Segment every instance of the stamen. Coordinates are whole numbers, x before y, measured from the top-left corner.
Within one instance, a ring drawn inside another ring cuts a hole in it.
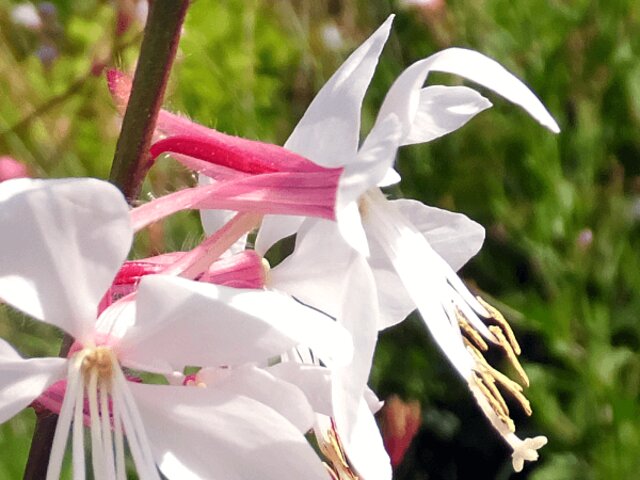
[[[74,414],[72,430],[72,456],[73,476],[74,480],[85,480],[85,467],[83,419],[84,395],[85,384],[81,375],[80,386],[76,392],[76,396],[74,406]]]
[[[490,326],[489,328],[491,332],[495,335],[498,340],[499,345],[500,345],[506,354],[509,361],[512,365],[518,374],[525,386],[529,387],[529,380],[516,355],[510,343],[505,336],[502,330],[497,326]]]
[[[102,434],[102,442],[104,447],[105,457],[105,462],[107,469],[107,479],[116,479],[115,462],[113,450],[113,445],[111,429],[112,429],[111,414],[109,406],[109,395],[110,385],[106,385],[103,381],[100,385],[99,396],[100,415]]]
[[[346,458],[342,444],[337,433],[333,419],[331,419],[331,426],[325,431],[325,435],[318,439],[320,449],[325,456],[329,461],[331,465],[325,464],[332,477],[337,480],[359,480],[359,478],[351,468]]]
[[[59,414],[58,423],[55,432],[50,457],[50,461],[48,466],[46,480],[56,480],[60,477],[63,460],[75,407],[75,403],[77,398],[77,391],[82,389],[82,385],[79,365],[70,360],[68,370],[66,391]]]
[[[521,355],[521,349],[518,343],[514,333],[511,327],[500,311],[488,303],[479,296],[476,296],[477,299],[480,303],[488,312],[490,316],[503,330],[505,332],[511,346],[516,355]]]
[[[485,385],[480,376],[475,371],[470,384],[473,382],[475,388],[472,387],[472,391],[474,391],[482,396],[497,418],[509,432],[515,432],[515,426],[511,418],[504,411],[502,407],[505,401],[501,398],[502,402],[495,397],[493,395],[489,388]]]
[[[475,344],[480,350],[484,351],[488,351],[488,345],[482,337],[469,323],[466,318],[459,309],[455,308],[455,313],[458,324],[464,332]]]
[[[99,346],[90,349],[86,349],[82,361],[82,369],[87,381],[94,369],[97,373],[97,379],[101,380],[109,380],[113,374],[112,361],[113,352],[110,347]]]
[[[102,424],[99,411],[97,393],[98,377],[99,373],[98,369],[94,368],[90,372],[90,376],[87,390],[88,390],[89,407],[91,422],[91,426],[90,430],[91,440],[92,465],[94,474],[97,480],[101,480],[105,479],[106,472],[106,468],[104,456],[104,447],[102,441]]]

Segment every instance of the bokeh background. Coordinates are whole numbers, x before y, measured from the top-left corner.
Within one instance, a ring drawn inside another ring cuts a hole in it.
[[[402,149],[397,163],[404,179],[396,193],[447,209],[463,212],[487,228],[484,249],[460,273],[468,284],[490,298],[510,319],[523,346],[523,364],[533,383],[527,392],[535,414],[530,418],[515,414],[522,435],[546,434],[549,438],[540,461],[513,475],[506,449],[416,317],[381,335],[370,385],[383,399],[395,395],[420,404],[420,428],[395,476],[399,479],[529,478],[535,480],[640,479],[640,58],[640,3],[633,0],[434,0],[413,5],[407,1],[365,0],[196,0],[189,12],[164,106],[231,134],[282,144],[316,92],[346,56],[392,12],[398,15],[365,103],[363,125],[365,134],[392,80],[412,62],[451,45],[472,48],[494,58],[520,77],[537,93],[562,127],[561,135],[551,135],[518,108],[480,88],[495,105],[460,130],[431,143]],[[0,152],[24,163],[32,177],[108,176],[119,128],[119,118],[106,89],[104,66],[133,70],[143,29],[144,3],[133,0],[36,2],[30,5],[0,0]],[[57,354],[61,334],[0,307],[0,336],[13,341],[24,355]],[[0,478],[21,478],[33,428],[34,413],[27,411],[0,427]],[[142,235],[133,254],[138,256],[194,245],[202,236],[195,214],[182,214]],[[167,159],[152,169],[143,199],[194,182],[191,174]],[[461,84],[460,78],[433,74],[428,83]]]

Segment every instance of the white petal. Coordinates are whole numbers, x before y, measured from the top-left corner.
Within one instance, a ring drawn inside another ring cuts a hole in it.
[[[483,227],[462,214],[449,211],[425,205],[418,201],[402,199],[392,202],[405,218],[409,220],[425,237],[435,252],[447,262],[454,271],[458,270],[481,249],[485,236],[485,231]]]
[[[267,286],[287,293],[304,303],[320,310],[335,318],[338,314],[340,306],[341,284],[337,280],[343,276],[353,253],[351,248],[344,241],[339,231],[336,223],[324,220],[308,219],[304,224],[296,237],[296,244],[293,252],[269,272]]]
[[[392,468],[389,456],[385,449],[380,431],[374,417],[365,400],[363,398],[359,404],[358,415],[352,426],[349,442],[345,442],[345,449],[349,459],[356,469],[361,478],[368,480],[390,480],[392,477]]]
[[[375,414],[384,406],[384,402],[380,400],[376,394],[368,387],[366,387],[364,393],[364,398],[367,405],[371,413]]]
[[[276,377],[286,381],[295,385],[303,391],[311,405],[315,413],[331,416],[333,415],[333,410],[331,400],[331,383],[330,372],[327,368],[313,365],[307,365],[291,362],[283,362],[268,368],[267,371]]]
[[[342,237],[335,223],[322,220],[309,219],[304,223],[296,237],[296,244],[293,252],[269,272],[267,286],[287,293],[304,303],[320,310],[333,317],[338,316],[343,289],[341,284],[335,280],[342,277],[352,257],[352,250]],[[374,240],[370,239],[371,251],[369,263],[373,271],[379,298],[379,322],[378,329],[383,329],[396,324],[405,319],[408,314],[417,307],[408,295],[382,248]]]
[[[381,188],[397,184],[402,180],[398,172],[394,168],[389,168],[380,182],[376,185]]]
[[[388,177],[388,173],[394,162],[397,150],[400,145],[403,134],[402,126],[399,118],[393,112],[376,124],[375,131],[366,138],[356,158],[346,165],[340,181],[336,205],[338,220],[340,222],[339,214],[341,209],[353,202],[357,202],[366,191],[377,186],[383,180]]]
[[[350,365],[335,369],[333,387],[334,417],[337,429],[348,457],[358,472],[366,479],[391,479],[391,467],[389,458],[384,449],[380,434],[364,396],[366,385],[370,372],[377,336],[378,301],[373,276],[364,258],[356,255],[352,261],[343,284],[342,309],[338,319],[354,337],[354,358]]]
[[[420,90],[430,71],[439,71],[459,75],[490,89],[523,108],[544,126],[557,133],[559,129],[558,125],[537,97],[518,79],[495,61],[475,51],[458,48],[450,48],[437,53],[408,67],[396,80],[389,91],[378,114],[378,119],[372,130],[376,131],[378,124],[391,114],[397,114],[402,122],[404,134],[409,136],[420,104]]]
[[[358,147],[360,130],[360,111],[363,99],[378,62],[378,58],[389,34],[393,16],[390,16],[375,33],[356,50],[348,58],[323,87],[316,96],[284,146],[288,149],[305,156],[322,166],[333,167],[344,165],[350,157],[355,156]]]
[[[260,228],[256,237],[255,249],[257,253],[263,256],[276,242],[288,236],[295,234],[304,220],[304,217],[299,216],[281,215],[266,215],[263,219]]]
[[[295,479],[299,478],[327,480],[327,474],[318,458],[299,431],[283,417],[270,408],[255,400],[218,389],[131,384],[131,390],[135,397],[152,444],[153,453],[163,474],[171,480],[186,480],[208,478],[216,478],[228,480],[244,480],[256,478],[267,480]]]
[[[327,82],[316,96],[284,146],[288,149],[305,156],[322,166],[338,167],[355,161],[359,143],[361,107],[364,96],[378,62],[378,58],[387,39],[393,18],[392,14],[375,33],[356,50],[349,57]],[[300,217],[265,216],[256,240],[256,250],[262,255],[279,240],[295,233],[301,222]]]
[[[492,106],[489,101],[473,89],[460,86],[454,87],[436,86],[421,89],[418,109],[409,133],[403,141],[403,145],[428,142],[456,130],[461,127],[477,114]]]
[[[341,310],[337,319],[347,330],[352,335],[354,343],[354,354],[351,364],[334,369],[334,392],[333,396],[336,421],[341,428],[349,430],[351,421],[357,416],[357,410],[369,377],[374,351],[378,335],[377,323],[378,313],[378,302],[375,285],[372,273],[365,259],[358,255],[354,255],[342,283]]]
[[[386,256],[379,256],[382,251],[375,239],[371,239],[372,252],[369,262],[373,272],[378,293],[379,301],[379,317],[378,330],[386,329],[403,321],[416,307],[415,303],[408,294],[396,272]]]
[[[34,400],[49,386],[64,377],[66,373],[67,360],[62,358],[42,358],[24,359],[4,340],[0,339],[0,423],[5,422],[26,407]]]
[[[202,225],[204,231],[206,236],[210,236],[221,228],[235,216],[238,212],[227,210],[221,210],[203,209],[199,211]],[[244,235],[236,241],[224,255],[225,256],[232,255],[245,250],[247,241],[247,235]],[[201,174],[198,177],[199,181],[199,185],[208,185],[213,183],[213,179]]]
[[[303,391],[292,383],[273,375],[271,369],[267,370],[261,369],[254,366],[245,366],[235,369],[227,369],[230,373],[219,380],[208,381],[206,370],[201,370],[197,375],[198,379],[204,381],[208,388],[218,389],[226,392],[251,398],[271,408],[283,416],[292,424],[296,426],[301,433],[305,433],[312,427],[314,420],[313,410]]]
[[[0,187],[0,297],[13,306],[34,317],[60,327],[81,340],[89,333],[96,316],[98,304],[129,251],[132,235],[127,205],[121,193],[112,184],[93,179],[34,180],[22,179],[3,182]]]
[[[453,309],[448,291],[449,287],[447,273],[441,266],[446,265],[436,254],[422,235],[394,209],[379,191],[368,205],[367,228],[368,233],[376,238],[384,249],[410,296],[418,308],[424,321],[436,342],[465,380],[471,373],[474,362],[465,348],[458,327],[451,324],[446,309]]]
[[[352,352],[350,336],[335,322],[325,315],[306,307],[287,296],[267,291],[238,289],[196,282],[170,276],[152,275],[142,279],[138,291],[136,323],[118,345],[121,360],[131,366],[145,367],[156,371],[177,370],[187,365],[204,366],[237,365],[249,362],[262,361],[286,351],[298,344],[305,344],[327,361],[345,362],[350,359]]]

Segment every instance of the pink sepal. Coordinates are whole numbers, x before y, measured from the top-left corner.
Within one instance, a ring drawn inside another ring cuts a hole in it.
[[[265,269],[262,261],[262,257],[252,250],[247,250],[231,256],[219,259],[213,263],[207,272],[205,272],[199,280],[205,282],[237,288],[260,289],[264,287],[265,281]]]
[[[171,152],[176,159],[190,169],[219,180],[227,179],[236,175],[281,172],[327,172],[333,170],[324,168],[307,159],[280,146],[225,134],[194,122],[184,117],[161,109],[156,124],[156,140],[162,135],[170,138],[158,139],[149,151],[154,159],[163,152]],[[108,86],[119,112],[124,113],[130,95],[132,80],[128,75],[116,70],[108,70],[107,75]]]
[[[179,211],[190,209],[221,209],[262,214],[300,215],[335,220],[335,204],[339,178],[342,171],[333,170],[322,173],[276,173],[259,175],[203,186],[185,189],[166,195],[132,210],[131,215],[133,228],[137,231],[152,223]]]
[[[236,171],[251,174],[259,174],[281,172],[325,172],[332,169],[324,168],[299,155],[277,145],[227,135],[212,129],[207,129],[206,135],[200,132],[195,132],[175,134],[172,130],[172,136],[158,141],[151,147],[150,152],[153,158],[165,152],[177,153]],[[213,176],[205,170],[201,172],[208,175]]]
[[[259,289],[264,287],[265,281],[265,270],[261,257],[255,251],[247,250],[231,256],[219,259],[212,263],[208,270],[198,280],[204,282],[237,288]],[[125,262],[116,276],[112,285],[103,298],[99,307],[100,313],[115,301],[135,291],[140,279],[146,275],[162,273],[165,269],[181,258],[186,252],[173,252],[144,259]],[[77,346],[74,352],[78,350]]]

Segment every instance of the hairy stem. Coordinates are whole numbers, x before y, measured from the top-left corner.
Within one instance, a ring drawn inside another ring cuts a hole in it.
[[[120,188],[130,203],[137,198],[144,178],[150,166],[149,148],[172,64],[175,56],[179,38],[189,0],[158,0],[151,3],[148,20],[146,25],[139,59],[135,73],[130,97],[124,117],[110,176],[110,181]]]

